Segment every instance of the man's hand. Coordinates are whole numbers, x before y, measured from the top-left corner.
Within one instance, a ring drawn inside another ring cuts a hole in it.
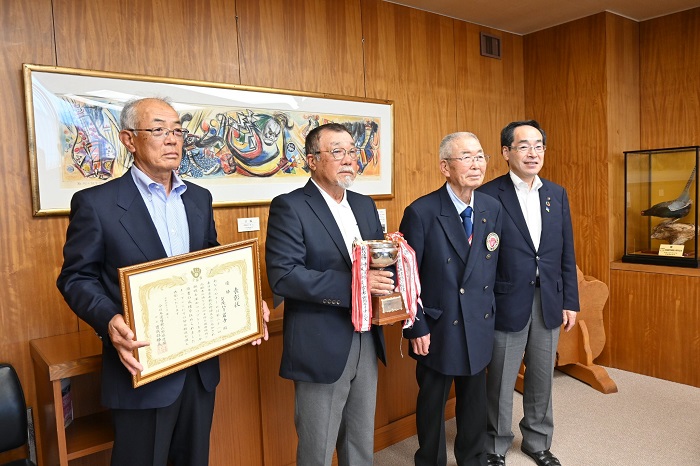
[[[414,353],[418,355],[425,356],[429,353],[430,339],[430,335],[429,333],[425,335],[411,340],[410,339],[412,347]]]
[[[569,310],[563,310],[563,324],[565,331],[569,331],[575,325],[577,312]]]
[[[150,345],[148,341],[135,341],[133,332],[125,322],[122,314],[116,314],[110,321],[108,325],[108,333],[113,346],[116,348],[120,359],[123,364],[132,375],[136,375],[136,373],[142,371],[143,367],[133,355],[133,350]]]
[[[267,303],[263,300],[262,304],[263,312],[263,323],[264,335],[263,339],[258,339],[252,342],[253,346],[262,344],[262,340],[267,341],[269,337],[267,325],[269,321],[270,313]]]
[[[379,296],[391,294],[394,290],[393,272],[386,270],[369,269],[368,273],[368,282],[371,294],[375,296]]]

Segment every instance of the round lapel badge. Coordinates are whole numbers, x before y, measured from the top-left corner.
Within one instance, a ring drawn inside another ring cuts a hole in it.
[[[486,242],[486,246],[489,251],[493,251],[497,249],[498,246],[500,241],[498,235],[494,232],[492,232],[487,235]]]

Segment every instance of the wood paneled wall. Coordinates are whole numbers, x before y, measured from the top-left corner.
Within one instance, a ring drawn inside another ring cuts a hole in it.
[[[696,269],[616,263],[611,271],[612,285],[610,289],[614,343],[609,350],[616,368],[700,387],[700,370],[697,363],[700,358],[700,306],[700,271]]]
[[[646,296],[643,287],[651,289],[646,275],[626,270],[609,271],[609,263],[622,253],[622,150],[700,144],[700,77],[689,68],[700,53],[700,8],[638,24],[606,12],[522,37],[376,0],[173,0],[166,5],[135,0],[5,0],[0,3],[0,74],[4,107],[0,123],[8,137],[0,152],[6,174],[0,218],[2,261],[0,313],[0,358],[17,366],[30,406],[36,396],[28,348],[29,339],[76,331],[81,325],[55,289],[68,217],[32,217],[31,198],[21,64],[30,63],[154,75],[394,100],[395,198],[377,202],[387,211],[388,229],[397,230],[405,206],[419,196],[439,187],[443,181],[438,171],[438,144],[446,133],[461,130],[476,132],[491,159],[487,180],[508,169],[499,154],[499,129],[513,119],[537,118],[549,134],[544,176],[567,187],[571,199],[578,261],[584,271],[611,284],[611,305],[606,314],[609,346],[600,359],[626,369],[698,385],[698,369],[678,359],[683,351],[691,361],[698,359],[697,314],[690,329],[680,324],[685,308],[697,307],[697,297],[686,290],[697,286],[696,279],[664,279],[666,294]],[[212,436],[212,464],[288,464],[294,461],[293,385],[277,376],[281,347],[279,320],[269,341],[260,348],[244,347],[225,355]],[[389,367],[381,368],[376,427],[382,438],[397,440],[409,434],[416,393],[413,361],[404,356],[408,349],[396,326],[387,329]],[[216,208],[217,227],[222,244],[256,236],[263,242],[267,223],[267,206]],[[479,34],[482,30],[502,37],[503,60],[488,59],[479,55]],[[660,346],[654,311],[672,310],[662,328],[676,338],[678,346]],[[237,233],[237,217],[260,217],[261,232]],[[647,347],[657,348],[661,359],[640,358]],[[105,454],[79,464],[104,464]],[[269,285],[263,280],[263,296],[270,297]],[[388,432],[396,425],[403,426],[400,435]],[[663,357],[674,357],[670,364],[662,364]],[[665,296],[678,296],[666,304]]]
[[[526,116],[537,118],[547,133],[547,151],[542,175],[564,186],[569,195],[575,234],[575,248],[578,265],[584,272],[610,284],[609,263],[622,254],[623,207],[624,195],[623,151],[636,148],[639,138],[638,23],[607,13],[601,13],[526,36],[524,50]],[[604,312],[608,342],[614,343],[610,333],[609,306]],[[607,352],[608,346],[598,360],[603,363],[609,363]]]
[[[700,145],[700,76],[693,67],[700,55],[700,36],[697,32],[700,25],[700,8],[691,10],[643,22],[640,26],[640,35],[641,135],[640,149],[650,149],[696,145]]]
[[[509,120],[523,117],[522,38],[377,0],[173,0],[167,4],[131,0],[6,0],[0,2],[0,77],[3,83],[4,112],[0,116],[0,125],[11,138],[0,149],[7,176],[2,186],[3,201],[0,213],[0,232],[3,238],[0,313],[0,358],[16,365],[30,405],[35,404],[35,389],[27,342],[31,339],[72,332],[84,327],[65,304],[54,284],[62,262],[67,217],[32,217],[31,197],[21,64],[30,63],[172,77],[394,100],[395,198],[378,202],[378,207],[387,209],[388,229],[397,230],[405,206],[419,196],[439,187],[444,182],[438,170],[438,144],[445,134],[462,129],[477,133],[488,153],[497,154],[499,129]],[[212,465],[288,464],[294,462],[293,384],[277,375],[281,350],[280,321],[276,321],[271,340],[259,348],[240,348],[222,356],[222,382],[218,391],[212,439]],[[412,433],[416,388],[413,361],[406,356],[407,344],[401,338],[399,327],[387,328],[389,367],[381,369],[376,427],[382,442],[397,441]],[[226,243],[257,236],[264,243],[268,206],[217,208],[215,214],[220,242]],[[478,32],[482,30],[499,34],[503,41],[504,59],[496,60],[480,57]],[[261,232],[237,233],[236,218],[260,217]],[[102,454],[74,462],[86,466],[105,464],[108,455]],[[498,159],[489,169],[489,175],[502,173],[506,166]],[[270,297],[268,282],[263,279],[263,296]]]
[[[698,312],[700,301],[700,275],[697,271],[666,267],[613,263],[611,275],[609,352],[612,366],[648,375],[700,387],[700,366],[694,362],[700,359],[700,319]],[[700,145],[700,77],[694,70],[700,51],[700,8],[691,10],[643,22],[639,24],[640,145],[629,149],[651,149],[695,145]],[[621,211],[624,201],[624,193],[616,193]],[[617,181],[622,185],[623,179],[618,176]]]

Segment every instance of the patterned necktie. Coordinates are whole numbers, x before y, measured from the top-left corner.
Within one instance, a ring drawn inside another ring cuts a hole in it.
[[[464,228],[470,245],[471,245],[472,241],[472,218],[471,220],[472,212],[472,206],[467,206],[465,210],[460,213],[460,217],[462,218]]]

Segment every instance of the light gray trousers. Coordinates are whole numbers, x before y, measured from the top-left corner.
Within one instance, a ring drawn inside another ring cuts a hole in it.
[[[546,450],[551,447],[554,426],[552,402],[553,373],[559,336],[560,328],[546,329],[543,319],[540,292],[538,287],[535,292],[530,320],[524,329],[518,332],[510,332],[496,331],[493,356],[488,368],[487,384],[488,406],[488,418],[486,452],[505,455],[515,438],[512,429],[513,393],[521,362],[524,361],[526,368],[524,377],[523,400],[524,415],[519,425],[523,436],[522,448],[532,452]]]
[[[298,436],[297,466],[331,466],[333,453],[337,447],[338,466],[367,466],[373,464],[374,421],[376,402],[377,378],[377,356],[372,332],[354,333],[348,360],[341,376],[334,384],[323,384],[295,381],[295,423]]]

